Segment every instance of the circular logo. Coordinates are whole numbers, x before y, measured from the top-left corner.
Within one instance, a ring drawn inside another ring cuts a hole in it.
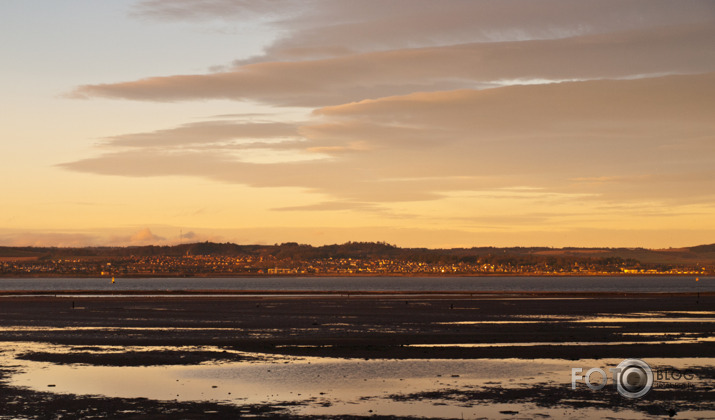
[[[652,388],[654,379],[652,371],[647,363],[639,359],[626,359],[617,366],[616,384],[618,392],[623,396],[629,398],[639,398],[647,394]]]

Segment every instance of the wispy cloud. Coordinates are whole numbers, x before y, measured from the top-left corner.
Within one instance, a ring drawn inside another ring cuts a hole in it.
[[[141,228],[80,229],[72,230],[16,229],[0,229],[0,246],[68,247],[103,246],[133,246],[156,245],[174,245],[181,242],[220,241],[225,239],[218,232],[202,230],[190,230],[182,233],[181,227],[165,226],[154,226]],[[163,232],[162,236],[153,232],[157,231]]]
[[[24,231],[14,230],[10,231],[2,229],[0,232],[0,245],[5,246],[23,246],[46,247],[77,247],[97,245],[101,242],[101,238],[95,235],[86,233],[66,232],[28,231]]]
[[[575,2],[568,0],[502,0],[498,1],[480,0],[465,1],[447,0],[436,2],[429,0],[312,0],[297,2],[286,0],[257,0],[245,1],[223,0],[146,0],[138,2],[132,11],[133,16],[172,21],[204,22],[208,20],[253,21],[260,19],[282,34],[267,50],[265,60],[303,59],[338,55],[347,51],[358,52],[398,49],[419,46],[438,46],[476,42],[493,42],[552,39],[678,24],[712,21],[715,7],[709,0],[674,1],[664,0],[597,0]]]
[[[206,121],[204,122],[186,124],[176,128],[155,131],[148,133],[141,133],[120,135],[107,138],[103,145],[113,147],[165,147],[188,146],[197,146],[213,144],[236,145],[248,145],[258,143],[265,147],[271,142],[275,143],[298,138],[297,125],[290,123],[267,122],[263,123],[253,123],[222,121]]]
[[[710,40],[715,38],[715,21],[706,24],[660,27],[653,29],[550,40],[491,43],[476,43],[364,53],[317,60],[268,62],[241,65],[232,70],[219,73],[157,77],[122,83],[87,85],[77,88],[72,95],[79,97],[101,96],[135,100],[168,101],[211,99],[251,100],[279,106],[315,106],[334,105],[422,91],[437,91],[467,88],[501,86],[508,80],[513,84],[549,83],[553,81],[635,77],[645,74],[673,74],[715,71],[715,55]]]
[[[702,75],[665,77],[641,80],[595,81],[532,86],[516,86],[484,91],[464,90],[413,94],[323,108],[315,112],[316,122],[297,127],[282,125],[261,127],[210,123],[151,133],[120,136],[107,143],[114,148],[131,144],[132,148],[61,165],[75,171],[131,176],[191,175],[259,187],[301,187],[337,198],[369,203],[439,199],[447,191],[475,191],[523,184],[526,178],[531,186],[567,193],[582,192],[605,199],[648,197],[665,200],[701,196],[704,191],[712,191],[712,176],[707,176],[715,165],[715,157],[688,147],[676,152],[659,146],[701,138],[714,130],[711,116],[715,114],[715,73]],[[278,145],[289,153],[321,153],[326,158],[304,162],[249,163],[224,152],[224,140],[233,136],[236,128],[268,137],[299,132],[300,140]],[[205,128],[207,142],[202,149],[184,149],[186,143],[199,143]],[[619,180],[617,188],[604,181]]]
[[[90,100],[98,97],[158,102],[229,100],[260,104],[280,114],[289,107],[300,107],[304,115],[293,120],[250,115],[223,114],[210,119],[146,132],[119,134],[103,139],[95,156],[59,165],[74,172],[132,177],[189,176],[259,188],[293,187],[309,193],[312,200],[268,206],[268,210],[292,213],[340,214],[352,211],[386,219],[400,214],[431,223],[451,235],[447,226],[475,230],[478,223],[509,231],[509,223],[523,230],[541,223],[566,231],[580,223],[584,226],[607,225],[624,212],[601,215],[601,211],[621,202],[632,215],[644,206],[681,208],[704,205],[715,200],[715,156],[712,152],[715,108],[715,5],[712,1],[626,0],[584,1],[556,0],[448,1],[414,0],[312,0],[298,3],[286,0],[237,1],[227,0],[142,0],[130,13],[153,24],[180,21],[184,24],[263,25],[277,34],[257,57],[240,57],[207,73],[164,75],[120,82],[84,84],[69,95]]]
[[[163,237],[153,234],[149,228],[146,228],[136,233],[129,238],[132,243],[154,243],[165,240]]]

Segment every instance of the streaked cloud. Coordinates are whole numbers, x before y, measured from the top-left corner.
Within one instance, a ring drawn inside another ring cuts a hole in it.
[[[152,24],[256,24],[273,30],[276,37],[265,44],[263,54],[222,64],[202,63],[196,68],[211,68],[215,71],[168,75],[148,75],[144,79],[83,84],[68,95],[89,100],[104,98],[156,102],[227,100],[259,105],[275,114],[226,114],[152,131],[116,134],[101,140],[95,155],[58,165],[73,172],[131,177],[187,176],[260,189],[287,188],[298,190],[310,200],[269,205],[264,211],[314,216],[314,223],[321,224],[327,215],[351,213],[369,214],[388,224],[399,219],[403,234],[420,223],[449,237],[469,238],[475,232],[521,232],[531,237],[546,229],[571,234],[623,229],[648,230],[648,223],[672,223],[685,231],[715,212],[715,119],[715,3],[710,1],[626,0],[586,1],[547,0],[457,1],[397,0],[383,1],[312,0],[298,3],[285,0],[241,1],[217,0],[138,1],[130,14]],[[302,117],[279,117],[289,106],[303,109]]]
[[[62,165],[76,171],[131,176],[188,175],[259,187],[300,187],[338,198],[370,203],[437,199],[450,191],[479,191],[522,184],[527,178],[530,186],[571,194],[581,192],[607,200],[640,199],[691,200],[713,190],[715,156],[701,153],[699,148],[673,148],[678,144],[695,145],[715,132],[715,74],[677,76],[632,80],[598,81],[411,94],[316,109],[314,122],[296,126],[248,127],[256,138],[300,132],[300,141],[274,144],[284,152],[325,155],[323,159],[307,162],[245,163],[224,153],[225,144],[207,141],[204,150],[184,150],[183,130],[200,133],[200,128],[207,128],[207,138],[224,140],[224,135],[216,137],[213,125],[181,127],[173,147],[155,148],[158,139],[173,136],[174,130],[117,137],[109,145],[124,146],[129,138],[134,149],[121,151]],[[218,128],[235,127],[230,123],[220,123]]]
[[[549,81],[630,78],[656,74],[685,74],[715,71],[715,52],[711,47],[711,39],[715,39],[715,20],[706,24],[661,27],[642,30],[550,40],[462,44],[437,47],[417,48],[354,54],[319,60],[282,62],[265,62],[241,65],[232,70],[218,73],[157,77],[129,82],[81,86],[72,93],[78,97],[100,96],[135,100],[168,101],[211,99],[251,100],[279,106],[316,106],[333,105],[415,92],[450,90],[461,88],[482,88],[516,83],[531,84]]]
[[[281,35],[267,48],[265,57],[255,58],[262,60],[288,60],[318,58],[350,52],[362,52],[408,48],[419,46],[439,46],[478,42],[495,42],[561,38],[645,28],[712,21],[715,7],[709,0],[672,1],[666,0],[590,0],[577,2],[566,0],[474,0],[470,1],[446,0],[436,2],[429,0],[365,0],[358,2],[347,0],[310,0],[298,2],[287,0],[265,0],[245,1],[223,0],[145,0],[138,3],[132,11],[134,15],[160,20],[198,22],[209,20],[225,20],[240,22],[262,19]]]
[[[153,131],[155,132],[120,135],[105,139],[104,145],[114,147],[144,147],[200,146],[208,144],[247,145],[258,143],[265,147],[268,140],[280,142],[298,137],[297,125],[289,123],[281,123],[271,122],[253,123],[222,121],[206,121],[197,123],[191,123],[176,128]]]

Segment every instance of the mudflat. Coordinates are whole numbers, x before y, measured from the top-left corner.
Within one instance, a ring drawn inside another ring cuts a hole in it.
[[[712,337],[715,314],[715,294],[596,294],[592,293],[488,294],[332,294],[320,295],[259,293],[252,295],[175,295],[129,296],[97,295],[5,296],[0,299],[0,341],[29,341],[84,345],[211,345],[249,351],[335,357],[418,358],[541,358],[646,357],[701,357],[715,355],[715,342],[696,339]],[[690,339],[677,345],[654,345],[654,341],[669,343],[685,337]]]
[[[108,366],[192,365],[202,363],[251,361],[252,355],[345,358],[365,360],[409,359],[539,359],[710,358],[714,357],[715,294],[529,293],[284,293],[258,292],[234,294],[205,291],[188,294],[158,292],[147,295],[116,292],[109,294],[46,293],[42,295],[5,295],[0,298],[0,342],[34,342],[66,345],[71,351],[28,351],[17,358],[42,363]],[[279,417],[296,415],[283,404],[231,404],[67,396],[50,392],[35,392],[1,384],[4,404],[0,414],[40,418],[48,410],[66,410],[66,418],[83,418],[70,412],[81,400],[98,415],[131,418],[154,418],[168,412],[194,418],[248,415]],[[459,404],[476,399],[500,402],[510,393],[514,399],[537,398],[533,403],[542,407],[574,400],[574,394],[592,402],[594,396],[587,388],[568,395],[562,385],[521,388],[448,389],[434,393],[395,395],[392,401],[461,398]],[[673,397],[681,406],[700,411],[704,397],[710,391],[715,366],[699,366],[698,375],[710,379],[702,389],[672,390],[638,409],[655,415],[668,414],[677,404],[663,403]],[[102,346],[128,347],[123,351],[102,352]],[[635,404],[627,401],[603,400],[602,404]],[[0,369],[0,377],[13,374],[12,368]],[[359,416],[327,416],[348,418]]]

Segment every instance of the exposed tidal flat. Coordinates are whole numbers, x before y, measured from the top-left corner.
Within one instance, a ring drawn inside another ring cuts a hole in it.
[[[700,279],[697,290],[689,278],[686,291],[668,290],[664,283],[641,289],[622,281],[620,290],[615,287],[549,290],[554,284],[536,291],[525,285],[521,291],[497,283],[492,291],[475,288],[441,291],[425,284],[425,290],[386,290],[340,291],[321,294],[319,289],[302,290],[292,283],[284,290],[260,290],[252,285],[226,293],[194,294],[189,286],[168,294],[160,289],[139,289],[135,295],[127,293],[125,279],[118,279],[111,291],[89,290],[90,294],[68,293],[61,287],[39,295],[6,292],[0,299],[0,418],[236,418],[240,417],[305,418],[413,417],[458,418],[713,418],[715,409],[712,397],[715,384],[715,293],[710,289],[712,279]],[[603,390],[591,390],[582,382],[571,390],[571,368],[608,368],[633,357],[642,359],[662,375],[649,394],[636,400],[621,397],[610,380]],[[412,278],[413,289],[422,281]]]

